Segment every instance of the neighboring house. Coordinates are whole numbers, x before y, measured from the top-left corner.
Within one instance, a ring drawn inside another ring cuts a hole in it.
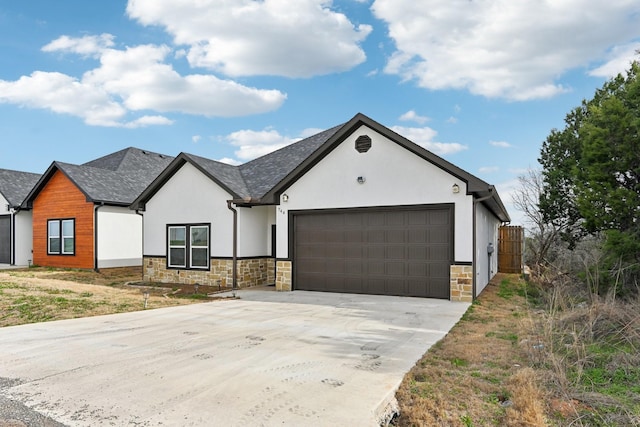
[[[0,169],[0,264],[6,264],[24,266],[29,264],[32,259],[32,214],[30,210],[21,208],[23,201],[40,178],[39,174],[2,169]]]
[[[135,199],[158,175],[171,161],[173,157],[134,148],[128,148],[81,165],[53,162],[26,198],[23,207],[33,209],[33,263],[42,266],[94,269],[142,265],[142,217],[128,208]]]
[[[144,278],[153,281],[248,286],[275,283],[277,290],[303,290],[418,296],[470,301],[481,292],[497,269],[498,226],[511,220],[494,187],[426,150],[362,114],[358,114],[348,122],[239,166],[232,166],[182,152],[130,206],[144,214]]]

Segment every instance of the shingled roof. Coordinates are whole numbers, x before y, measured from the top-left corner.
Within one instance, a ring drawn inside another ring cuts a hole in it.
[[[124,206],[130,205],[136,198],[172,161],[173,157],[136,148],[130,147],[81,165],[77,165],[60,162],[53,162],[26,198],[24,204],[28,207],[32,206],[33,201],[56,171],[60,171],[78,187],[90,202]]]
[[[136,209],[143,208],[146,202],[187,162],[193,165],[224,189],[236,200],[241,200],[247,204],[259,204],[264,203],[262,197],[320,147],[342,127],[340,125],[294,143],[244,164],[239,166],[235,166],[187,153],[180,153],[169,166],[147,189],[142,192],[131,206]]]
[[[167,168],[132,204],[132,208],[143,209],[147,201],[187,162],[192,164],[229,193],[235,200],[238,205],[278,204],[279,195],[361,126],[366,126],[383,135],[418,156],[467,183],[467,192],[483,202],[499,218],[505,222],[510,221],[509,215],[493,186],[436,155],[362,114],[357,114],[348,122],[319,133],[239,166],[233,166],[182,152]]]
[[[3,169],[0,169],[0,193],[8,202],[10,208],[14,208],[19,207],[40,178],[40,174]]]

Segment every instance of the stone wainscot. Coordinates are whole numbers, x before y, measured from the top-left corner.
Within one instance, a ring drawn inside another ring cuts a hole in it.
[[[210,270],[166,269],[166,257],[145,257],[143,261],[143,280],[151,282],[186,284],[193,284],[197,283],[201,285],[228,287],[232,287],[233,271],[233,259],[210,259]],[[239,288],[266,285],[271,285],[275,283],[275,259],[269,257],[237,259],[237,284]]]

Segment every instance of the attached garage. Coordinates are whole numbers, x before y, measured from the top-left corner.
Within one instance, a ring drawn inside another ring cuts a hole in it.
[[[443,298],[448,299],[450,295],[449,271],[453,258],[453,205],[423,205],[406,207],[364,208],[292,212],[293,225],[294,289],[305,290]]]

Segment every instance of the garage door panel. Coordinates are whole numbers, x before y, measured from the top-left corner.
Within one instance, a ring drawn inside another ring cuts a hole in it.
[[[443,246],[433,246],[429,248],[429,260],[432,261],[445,261],[449,259],[449,251],[447,246],[441,245]]]
[[[361,244],[365,242],[364,233],[362,230],[347,229],[344,234],[345,238],[345,242],[347,242],[350,244]]]
[[[371,229],[367,230],[367,243],[371,243],[374,244],[376,243],[381,244],[385,242],[385,233],[384,229]]]
[[[428,248],[422,246],[418,246],[412,245],[407,248],[407,260],[414,261],[419,261],[417,260],[424,261],[428,260],[429,253]]]
[[[384,269],[385,276],[396,276],[403,277],[406,275],[405,270],[405,261],[396,262],[390,261],[386,261],[385,264],[385,271]]]
[[[349,245],[345,247],[345,258],[350,259],[362,259],[364,256],[365,248],[361,247],[363,246],[357,246]]]
[[[429,241],[429,233],[427,229],[421,228],[412,228],[408,234],[407,239],[407,243],[424,244]]]
[[[382,276],[386,273],[385,272],[384,262],[383,262],[379,260],[368,260],[370,261],[365,261],[366,269],[366,274],[371,277],[372,276]]]
[[[385,255],[385,259],[389,260],[404,260],[406,257],[406,247],[404,246],[389,246],[386,248]]]
[[[430,213],[428,223],[432,225],[449,225],[450,223],[450,216],[448,212],[442,211],[435,211]]]
[[[363,266],[363,261],[359,259],[357,260],[346,259],[345,262],[345,273],[348,275],[355,275],[360,276],[364,273],[365,273]]]
[[[413,263],[409,262],[407,265],[407,273],[408,277],[413,277],[422,278],[422,283],[424,283],[424,278],[428,276],[429,272],[429,268],[428,264],[422,263]]]
[[[444,228],[434,228],[429,231],[429,241],[434,244],[449,244],[450,240],[450,234],[448,229]]]
[[[426,297],[449,298],[449,268],[453,256],[452,207],[424,207],[411,208],[353,209],[329,212],[307,212],[294,216],[294,288],[298,289],[375,294],[407,295]]]
[[[413,226],[417,225],[422,226],[428,224],[428,217],[427,212],[421,211],[407,211],[407,224]]]
[[[369,259],[373,259],[382,260],[385,258],[385,248],[382,244],[377,246],[371,246],[364,248],[366,253],[365,258]]]
[[[391,229],[393,230],[389,230],[385,233],[386,243],[398,243],[402,244],[406,243],[406,233],[405,229]]]
[[[345,282],[344,292],[353,293],[364,293],[363,285],[363,281],[361,277],[346,276],[344,284]]]
[[[342,245],[332,242],[333,243],[327,245],[326,248],[326,257],[331,259],[335,258],[339,258],[341,259],[345,258],[345,250],[346,248]]]

